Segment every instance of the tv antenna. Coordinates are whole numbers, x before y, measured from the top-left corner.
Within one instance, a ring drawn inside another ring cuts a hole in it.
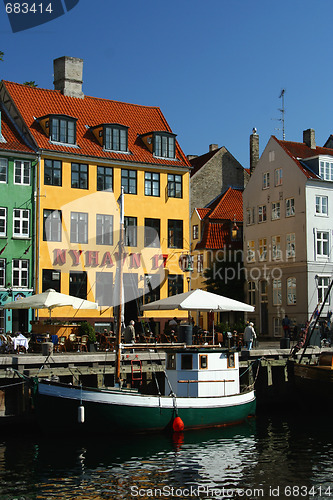
[[[279,108],[279,110],[281,113],[281,118],[275,119],[282,123],[282,130],[283,140],[285,140],[285,112],[284,97],[286,90],[284,89],[282,89],[280,93],[279,97],[281,100],[281,108]],[[280,127],[279,129],[275,129],[281,131]]]

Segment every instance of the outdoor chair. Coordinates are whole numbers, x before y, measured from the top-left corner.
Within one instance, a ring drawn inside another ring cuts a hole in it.
[[[80,340],[77,341],[77,350],[81,352],[81,351],[86,350],[84,351],[88,352],[88,337],[87,335],[83,335]]]
[[[65,336],[61,336],[58,340],[58,344],[56,345],[55,346],[55,350],[56,352],[67,351],[66,346],[66,342],[67,338]]]
[[[77,339],[76,334],[71,333],[68,337],[69,346],[71,350],[75,350],[77,343]]]

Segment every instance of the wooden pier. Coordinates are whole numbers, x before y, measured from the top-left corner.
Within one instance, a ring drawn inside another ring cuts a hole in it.
[[[26,382],[25,377],[54,378],[63,382],[76,384],[79,380],[84,385],[93,387],[112,386],[114,381],[115,352],[109,352],[81,353],[69,352],[63,353],[52,353],[48,356],[40,354],[0,354],[0,425],[13,418],[19,419],[31,414],[31,389]],[[240,355],[240,374],[242,386],[254,384],[257,396],[257,405],[259,410],[275,404],[290,404],[293,400],[294,393],[293,374],[293,361],[290,357],[290,349],[281,349],[276,346],[263,346],[249,351],[241,350]],[[163,347],[157,350],[153,344],[149,350],[127,351],[122,354],[121,371],[121,377],[129,387],[139,382],[142,386],[144,392],[149,390],[156,385],[156,380],[160,387],[164,387],[164,377],[165,351]],[[314,361],[322,350],[333,351],[331,348],[321,349],[317,347],[309,347],[302,361]],[[302,352],[297,355],[298,359]]]

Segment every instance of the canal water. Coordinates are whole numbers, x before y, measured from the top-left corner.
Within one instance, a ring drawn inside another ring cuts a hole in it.
[[[107,429],[96,437],[73,437],[65,434],[65,422],[50,423],[48,433],[41,435],[36,429],[20,426],[14,431],[7,432],[1,431],[0,442],[0,499],[76,499],[85,500],[108,499],[183,499],[187,498],[214,499],[300,498],[314,499],[333,498],[333,443],[332,418],[326,415],[308,415],[303,412],[296,415],[262,415],[241,425],[225,428],[184,433],[176,436],[152,435],[128,438],[108,436]]]

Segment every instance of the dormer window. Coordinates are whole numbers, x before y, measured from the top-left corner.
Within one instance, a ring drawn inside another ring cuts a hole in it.
[[[319,176],[324,180],[329,181],[333,181],[333,163],[331,158],[326,158],[328,159],[321,159],[319,165]]]
[[[154,132],[154,155],[158,157],[174,159],[175,157],[175,136],[174,134],[158,132]]]
[[[104,125],[103,129],[103,145],[106,150],[114,151],[119,152],[128,152],[128,128],[124,126],[115,124],[111,124],[109,125]]]
[[[90,128],[91,131],[100,145],[107,151],[110,151],[120,153],[128,153],[128,127],[117,123],[103,123],[98,125],[97,125]]]
[[[51,114],[38,118],[38,122],[42,128],[44,132],[49,138],[51,142],[63,144],[68,145],[76,145],[76,125],[77,119],[67,115]]]
[[[160,158],[171,159],[171,160],[175,159],[175,135],[169,132],[163,131],[153,131],[140,136],[145,145],[154,156]]]
[[[55,142],[74,145],[76,142],[76,119],[67,116],[61,115],[51,115],[49,119],[50,137],[51,142]]]

